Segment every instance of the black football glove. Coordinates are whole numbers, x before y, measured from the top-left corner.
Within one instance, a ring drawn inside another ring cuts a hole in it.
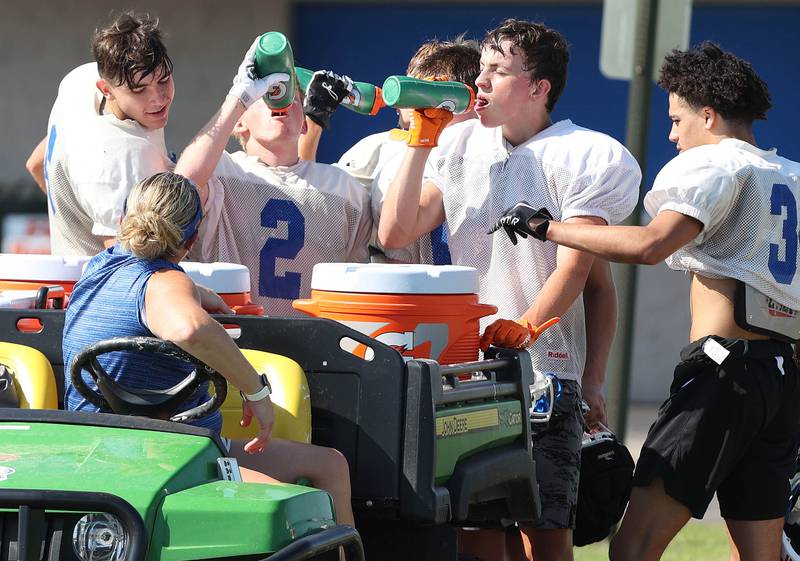
[[[546,241],[546,236],[549,225],[549,221],[553,219],[551,213],[545,208],[536,210],[526,202],[522,201],[505,210],[500,218],[486,234],[492,234],[502,228],[515,246],[517,243],[517,234],[526,239],[530,235],[542,241]],[[540,219],[535,227],[531,228],[529,223],[531,219]]]
[[[352,92],[353,82],[348,76],[341,76],[331,71],[322,70],[315,72],[307,87],[304,103],[304,113],[313,121],[324,129],[329,128],[331,115],[345,98]]]

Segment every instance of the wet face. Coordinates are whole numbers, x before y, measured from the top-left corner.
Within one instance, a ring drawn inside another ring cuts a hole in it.
[[[518,120],[528,108],[528,103],[537,86],[531,80],[529,71],[525,71],[523,57],[518,53],[511,54],[512,43],[507,40],[501,43],[502,53],[487,47],[483,47],[480,62],[481,71],[476,81],[478,89],[475,110],[483,126],[492,127],[501,126]]]
[[[669,140],[675,143],[678,151],[682,152],[694,147],[715,142],[714,138],[710,133],[711,119],[713,118],[708,107],[696,109],[687,104],[684,99],[674,93],[669,93],[669,117],[672,123],[669,135]]]
[[[147,129],[161,129],[167,125],[170,109],[175,93],[175,88],[172,74],[165,74],[156,72],[144,77],[137,76],[136,85],[132,88],[123,83],[115,86],[102,79],[98,80],[98,87],[109,102],[110,108],[119,119],[133,119]]]

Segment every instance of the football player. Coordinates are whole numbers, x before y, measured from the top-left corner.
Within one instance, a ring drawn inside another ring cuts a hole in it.
[[[748,63],[708,41],[691,50],[671,52],[662,67],[658,84],[669,93],[670,138],[680,153],[661,170],[644,203],[653,220],[646,226],[599,227],[551,220],[544,209],[538,211],[523,203],[508,210],[496,226],[513,235],[528,235],[619,262],[654,264],[666,259],[668,267],[691,273],[691,344],[683,349],[667,399],[649,432],[637,463],[631,500],[610,551],[612,560],[656,560],[690,517],[702,518],[715,492],[731,538],[732,560],[778,559],[790,477],[794,474],[800,420],[798,372],[789,342],[800,337],[800,282],[797,276],[800,164],[758,147],[753,132],[753,121],[764,118],[772,102],[766,85]]]
[[[283,111],[272,111],[262,98],[276,82],[291,79],[285,75],[272,75],[258,80],[253,73],[255,43],[253,43],[239,69],[231,89],[218,112],[181,155],[175,171],[207,187],[206,217],[200,231],[199,249],[191,256],[202,261],[223,261],[244,264],[250,269],[253,302],[263,306],[268,315],[297,315],[291,305],[293,299],[310,296],[311,272],[316,263],[333,261],[364,262],[368,260],[368,243],[372,225],[367,193],[359,183],[345,172],[332,166],[299,160],[298,139],[305,129],[303,106],[299,87],[292,104]],[[230,154],[224,149],[231,132],[240,140],[243,150]]]
[[[574,525],[583,424],[579,379],[583,378],[583,396],[596,418],[604,415],[602,392],[603,368],[586,369],[586,331],[582,293],[594,261],[591,255],[566,248],[529,247],[522,253],[506,239],[486,236],[485,232],[503,210],[520,199],[547,201],[564,221],[599,225],[623,220],[635,206],[641,175],[637,162],[621,144],[606,135],[579,127],[568,120],[553,123],[550,115],[565,85],[568,57],[567,42],[557,31],[538,23],[509,19],[485,36],[482,46],[476,108],[478,118],[444,129],[451,115],[440,110],[415,111],[411,120],[409,147],[386,196],[379,226],[379,240],[388,248],[402,247],[445,222],[453,263],[478,268],[481,301],[498,305],[498,315],[483,320],[482,346],[528,346],[535,370],[557,375],[563,387],[548,428],[536,435],[533,445],[543,509],[541,520],[523,528],[528,557],[546,561],[572,559],[571,531]],[[615,328],[615,300],[612,290],[602,302],[611,313],[594,315],[607,353]],[[538,325],[557,315],[562,321],[535,337]]]
[[[173,66],[163,43],[157,20],[125,12],[96,34],[91,45],[95,61],[77,67],[62,79],[49,119],[47,135],[33,151],[26,165],[39,185],[47,192],[52,254],[61,255],[94,255],[112,242],[118,231],[124,201],[130,189],[142,179],[173,167],[163,139],[175,91],[172,74]]]
[[[377,240],[377,226],[385,192],[405,153],[408,124],[411,113],[411,109],[398,109],[398,128],[370,135],[360,140],[343,154],[336,165],[358,179],[370,193],[373,222],[373,233],[370,244],[371,260],[375,262],[450,264],[451,260],[444,231],[441,227],[403,248],[386,250]],[[408,76],[425,79],[444,79],[462,82],[473,88],[479,71],[479,50],[477,44],[459,37],[451,41],[429,41],[420,46],[409,62],[406,72]],[[320,132],[324,127],[314,113],[318,113],[318,107],[310,108],[308,101],[313,82],[306,92],[306,112],[310,131],[315,130],[319,132],[301,137],[301,155],[307,159],[315,159]],[[455,116],[450,124],[477,117],[473,110]],[[329,83],[345,85],[344,80],[333,75]],[[328,98],[329,111],[333,112],[339,104]]]

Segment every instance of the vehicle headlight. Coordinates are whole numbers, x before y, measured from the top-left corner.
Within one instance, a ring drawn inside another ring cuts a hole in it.
[[[128,546],[129,539],[123,525],[117,517],[104,513],[97,513],[84,515],[75,525],[72,538],[74,551],[82,561],[119,561],[124,560]]]

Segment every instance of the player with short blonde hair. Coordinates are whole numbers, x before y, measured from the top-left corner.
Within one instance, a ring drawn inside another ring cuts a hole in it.
[[[332,166],[298,159],[298,139],[305,131],[304,113],[299,88],[292,104],[283,111],[271,111],[262,98],[276,80],[291,79],[284,74],[257,79],[253,73],[255,41],[238,70],[233,86],[216,116],[195,138],[180,157],[175,170],[207,188],[206,217],[200,231],[200,241],[192,257],[201,261],[223,261],[244,264],[250,269],[253,302],[263,306],[268,315],[297,315],[291,304],[294,299],[310,296],[312,268],[318,262],[364,262],[368,260],[367,246],[371,229],[368,195],[358,182],[343,171]],[[231,154],[223,150],[231,132],[240,135],[245,149]]]

